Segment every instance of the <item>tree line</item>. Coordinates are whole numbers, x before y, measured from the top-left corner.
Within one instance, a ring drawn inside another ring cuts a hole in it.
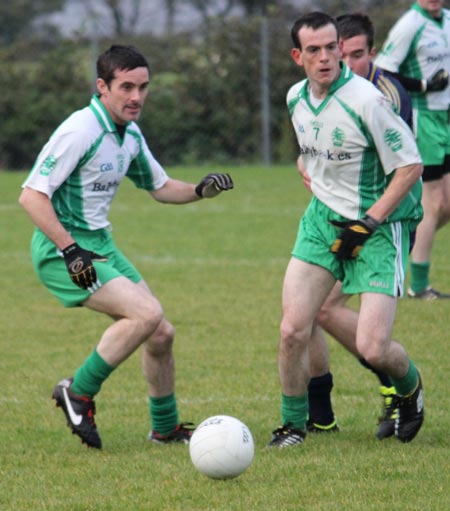
[[[135,33],[125,19],[135,19],[137,9],[143,7],[138,0],[130,1],[104,0],[104,7],[114,9],[110,17],[116,21],[110,34],[96,34],[95,40],[85,34],[66,37],[44,21],[42,15],[57,11],[65,4],[63,0],[23,1],[0,7],[0,58],[2,65],[0,76],[0,114],[2,121],[0,132],[0,166],[4,169],[29,169],[39,150],[59,123],[73,111],[87,105],[93,92],[93,50],[100,52],[113,43],[134,44],[147,56],[150,66],[151,78],[148,98],[139,123],[155,156],[163,165],[215,163],[261,163],[262,96],[261,91],[261,19],[266,17],[268,30],[269,89],[271,154],[273,162],[291,162],[295,160],[297,148],[285,102],[286,92],[291,85],[303,77],[302,72],[290,59],[290,28],[296,17],[311,9],[302,2],[257,0],[219,2],[220,6],[214,10],[215,0],[190,1],[201,15],[201,23],[189,30],[177,31],[173,21],[179,0],[166,0],[166,29],[162,35]],[[380,45],[392,23],[411,3],[404,0],[387,2],[372,0],[365,10],[373,19]],[[329,0],[317,3],[319,8],[335,15],[353,11],[352,2]],[[239,15],[230,16],[231,8],[239,5],[241,9]],[[128,5],[128,11],[118,9],[122,5]],[[90,10],[94,3],[86,3]]]

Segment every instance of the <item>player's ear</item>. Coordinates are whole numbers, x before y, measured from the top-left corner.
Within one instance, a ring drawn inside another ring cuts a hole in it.
[[[372,47],[369,52],[369,55],[371,59],[374,59],[376,54],[376,48],[374,47]]]
[[[302,54],[301,50],[298,48],[292,48],[291,52],[291,56],[294,61],[297,65],[301,66],[303,65]]]
[[[104,94],[108,89],[108,87],[105,81],[101,78],[97,78],[96,83],[97,89],[100,95]]]

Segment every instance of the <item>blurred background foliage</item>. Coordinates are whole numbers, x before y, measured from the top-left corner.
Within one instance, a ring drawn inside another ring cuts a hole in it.
[[[30,169],[39,150],[59,123],[74,110],[84,107],[93,93],[95,57],[113,43],[134,44],[147,56],[151,71],[150,93],[139,123],[155,156],[163,165],[221,163],[258,163],[262,161],[263,89],[266,85],[269,114],[265,111],[270,139],[270,162],[281,163],[295,161],[296,143],[285,104],[285,96],[290,86],[303,77],[301,69],[295,66],[290,57],[290,28],[297,17],[310,10],[322,10],[334,15],[357,10],[370,15],[376,27],[376,47],[380,47],[390,27],[411,4],[411,0],[365,0],[355,5],[354,0],[326,0],[314,2],[295,0],[138,0],[11,0],[0,5],[0,117],[2,121],[0,132],[0,166],[5,169]],[[268,74],[262,77],[262,28],[266,34]]]

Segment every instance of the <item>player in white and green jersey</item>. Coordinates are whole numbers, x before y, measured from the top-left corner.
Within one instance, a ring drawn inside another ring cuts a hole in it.
[[[139,117],[148,91],[149,71],[145,57],[135,47],[113,45],[97,59],[97,93],[88,107],[74,113],[57,128],[39,155],[24,185],[19,201],[36,226],[32,241],[32,257],[35,270],[46,287],[67,307],[83,306],[114,318],[113,324],[107,328],[93,352],[75,373],[55,386],[52,396],[65,415],[69,426],[89,447],[101,449],[102,443],[94,420],[95,408],[94,398],[109,374],[142,345],[142,364],[149,391],[149,408],[152,425],[149,440],[160,443],[177,442],[188,443],[193,430],[179,421],[174,389],[175,379],[173,352],[174,329],[164,316],[161,305],[135,267],[114,244],[108,214],[113,199],[125,175],[159,202],[180,204],[214,197],[234,186],[229,174],[209,174],[197,185],[170,178],[153,156],[136,122]]]
[[[60,222],[69,230],[76,229],[91,231],[110,228],[108,217],[110,206],[120,184],[125,176],[133,180],[137,187],[152,191],[160,189],[169,179],[161,166],[152,155],[137,124],[131,121],[126,127],[121,139],[115,125],[99,97],[95,94],[91,100],[90,105],[74,113],[58,127],[40,153],[24,186],[40,191],[49,197]]]
[[[391,29],[381,51],[377,55],[375,62],[378,66],[390,72],[399,74],[410,92],[413,104],[416,109],[427,110],[440,110],[447,111],[449,104],[449,88],[448,81],[443,81],[441,86],[437,83],[426,83],[437,73],[442,70],[450,74],[450,10],[442,8],[444,0],[418,0],[398,21]],[[427,90],[434,94],[424,94]],[[435,6],[439,3],[439,9],[430,5]]]
[[[291,88],[286,98],[299,143],[302,159],[312,178],[311,189],[315,196],[328,207],[346,219],[357,220],[381,197],[395,169],[421,161],[413,136],[405,123],[393,110],[391,101],[367,80],[356,75],[344,63],[339,77],[333,84],[332,93],[317,105],[310,93],[308,79],[300,82]],[[405,220],[417,223],[421,218],[420,185],[409,194],[387,218],[387,222]],[[338,180],[335,173],[341,168],[346,168]]]
[[[394,109],[412,129],[412,109],[411,100],[406,90],[394,77],[388,76],[372,63],[375,53],[374,40],[375,36],[373,24],[368,16],[360,13],[343,14],[336,18],[339,31],[339,42],[341,58],[354,73],[366,79],[388,98]],[[383,439],[394,435],[394,422],[396,411],[392,409],[392,397],[396,392],[388,376],[382,371],[373,367],[361,357],[356,348],[356,335],[359,312],[346,305],[352,295],[342,294],[342,283],[338,281],[328,296],[317,317],[318,324],[359,360],[361,364],[375,374],[380,384],[379,388],[383,404],[382,413],[379,419],[376,434],[377,438]],[[318,327],[310,353],[311,379],[308,386],[309,416],[307,426],[309,432],[337,432],[339,428],[333,410],[331,396],[333,385],[333,377],[330,367],[327,341]],[[300,158],[299,161],[299,170],[307,186],[309,178]],[[422,184],[419,180],[414,186],[413,193],[420,197]],[[410,234],[413,241],[415,231]]]
[[[418,0],[397,22],[390,31],[382,49],[375,61],[378,66],[393,73],[410,92],[414,108],[414,127],[417,143],[424,163],[423,182],[423,198],[424,218],[417,230],[416,241],[411,256],[411,283],[408,292],[409,297],[431,300],[450,297],[432,288],[429,279],[432,245],[436,230],[446,224],[450,217],[450,129],[448,119],[450,96],[449,74],[450,70],[450,11],[443,8],[444,0]]]
[[[338,32],[335,20],[322,12],[313,12],[302,17],[294,23],[291,33],[295,47],[290,51],[294,62],[305,69],[308,78],[290,88],[287,99],[302,158],[310,176],[314,196],[301,220],[299,232],[285,276],[283,287],[283,312],[278,362],[281,385],[281,408],[282,426],[273,432],[269,447],[285,447],[302,443],[305,437],[308,413],[309,351],[317,326],[317,314],[337,280],[342,280],[344,293],[360,294],[360,307],[356,343],[359,353],[374,367],[384,371],[391,379],[397,391],[395,403],[399,410],[394,433],[401,442],[411,442],[423,423],[423,396],[419,373],[402,346],[391,340],[397,297],[402,294],[411,230],[421,217],[420,196],[415,196],[413,190],[422,173],[421,160],[410,129],[393,110],[390,101],[365,79],[354,75],[352,71],[339,61]]]

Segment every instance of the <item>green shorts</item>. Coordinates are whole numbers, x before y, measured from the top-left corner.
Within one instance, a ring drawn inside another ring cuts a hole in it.
[[[430,166],[443,166],[446,155],[450,155],[450,127],[448,121],[448,111],[427,111],[420,110],[415,112],[416,117],[415,121],[416,141],[425,167]]]
[[[39,278],[52,294],[66,307],[80,306],[92,293],[88,290],[81,289],[73,283],[70,277],[64,260],[61,253],[56,247],[40,230],[36,229],[32,238],[31,247],[33,266]],[[103,256],[108,257],[108,261],[94,263],[100,286],[117,277],[124,276],[136,283],[143,278],[130,262],[116,246],[109,231],[102,229],[97,231],[71,230],[71,235],[82,248],[94,251]]]
[[[301,220],[297,238],[291,255],[308,263],[318,265],[330,271],[335,277],[343,283],[342,289],[345,294],[358,294],[366,292],[372,292],[381,293],[396,297],[403,295],[404,288],[405,272],[407,267],[410,237],[409,221],[382,224],[370,238],[365,243],[357,258],[343,261],[338,261],[330,249],[340,231],[328,222],[332,220],[345,221],[346,219],[330,209],[314,197]]]

